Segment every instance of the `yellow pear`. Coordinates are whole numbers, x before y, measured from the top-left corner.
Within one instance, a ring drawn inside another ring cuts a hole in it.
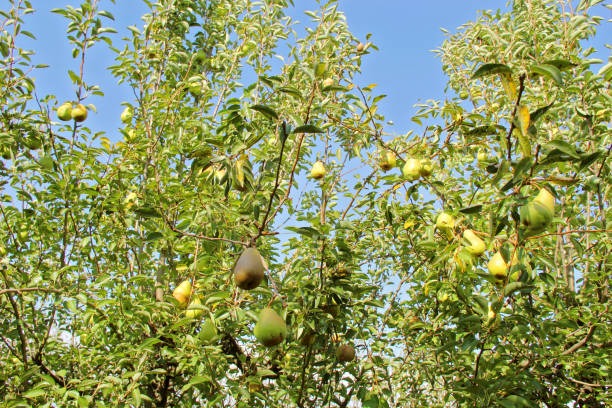
[[[57,115],[60,120],[64,121],[68,121],[72,120],[71,112],[72,110],[72,103],[68,102],[65,103],[58,107],[57,111]]]
[[[326,78],[322,83],[323,88],[326,88],[334,85],[335,81],[331,78]]]
[[[486,248],[485,242],[476,235],[474,231],[468,229],[464,231],[463,236],[470,244],[470,245],[466,247],[467,251],[476,256],[479,256],[483,254]]]
[[[320,161],[316,161],[318,162],[315,162],[310,172],[311,177],[317,180],[318,180],[324,177],[326,173],[326,170],[324,164]]]
[[[396,158],[394,153],[392,152],[383,152],[380,157],[379,161],[379,165],[382,170],[386,172],[387,171],[395,167],[396,163]]]
[[[263,279],[265,268],[261,256],[256,248],[246,248],[241,254],[234,267],[234,279],[238,287],[245,290],[250,290],[259,286]]]
[[[445,212],[441,212],[438,216],[436,220],[436,226],[441,232],[445,234],[448,239],[452,239],[453,235],[453,230],[455,226],[455,220],[453,216]]]
[[[355,350],[351,345],[345,344],[341,344],[343,345],[338,346],[336,350],[336,357],[338,361],[339,362],[343,363],[344,362],[349,362],[355,359],[356,353],[355,354]]]
[[[405,178],[410,181],[414,181],[420,178],[421,172],[421,160],[412,158],[406,161],[402,169],[402,173]]]
[[[254,335],[261,344],[267,347],[272,347],[281,343],[285,338],[287,334],[287,328],[284,320],[271,308],[263,308],[259,315],[258,321],[254,328]]]
[[[185,313],[186,317],[193,319],[199,318],[203,314],[203,310],[199,307],[197,306],[201,306],[201,301],[198,297],[194,296]]]
[[[487,153],[483,150],[479,150],[477,154],[477,161],[481,163],[488,161],[488,157]]]
[[[133,112],[131,107],[126,107],[121,114],[120,118],[123,123],[129,123],[131,120],[133,116]]]
[[[357,52],[360,53],[364,51],[365,49],[365,44],[364,44],[360,42],[357,46],[356,49]]]
[[[519,213],[521,224],[526,230],[527,235],[532,235],[537,234],[545,230],[551,222],[554,216],[555,198],[546,188],[542,188],[534,200],[521,207]]]
[[[505,280],[507,273],[508,265],[504,260],[501,252],[497,252],[491,258],[488,263],[488,268],[491,275],[497,280]]]
[[[173,296],[178,302],[182,307],[186,306],[189,299],[191,297],[192,287],[190,280],[186,279],[177,286],[173,292]]]
[[[0,245],[0,258],[2,258],[7,255],[8,251],[6,249],[3,245]]]
[[[427,177],[431,175],[433,171],[433,165],[430,159],[423,159],[425,160],[421,160],[421,166],[419,170],[419,173],[421,177]]]
[[[79,104],[74,108],[72,109],[71,113],[71,117],[77,122],[83,122],[87,117],[87,110],[85,106],[81,104]]]

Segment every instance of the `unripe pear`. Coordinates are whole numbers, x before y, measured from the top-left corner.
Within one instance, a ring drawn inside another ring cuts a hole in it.
[[[326,88],[334,85],[335,81],[331,78],[326,78],[322,83],[323,88]]]
[[[238,287],[245,290],[250,290],[259,286],[263,279],[265,268],[263,264],[261,256],[256,248],[246,248],[241,254],[234,267],[234,279]]]
[[[453,216],[445,212],[443,212],[438,215],[436,222],[436,226],[441,229],[453,229],[455,226],[455,220]]]
[[[8,251],[6,249],[3,245],[0,245],[0,258],[2,258],[7,255]]]
[[[488,157],[487,153],[483,150],[479,150],[477,154],[477,161],[481,163],[484,162],[488,161]]]
[[[546,188],[542,188],[534,200],[534,202],[537,202],[544,206],[548,211],[554,215],[555,199],[555,198]]]
[[[65,103],[58,107],[57,111],[57,115],[60,120],[64,121],[68,121],[72,120],[71,111],[72,113],[72,103],[68,102]]]
[[[133,112],[131,107],[126,107],[121,114],[120,118],[122,122],[127,124],[128,123],[130,122],[133,116]]]
[[[182,307],[186,306],[189,299],[191,297],[192,287],[190,280],[187,279],[182,282],[177,286],[173,292],[173,296],[178,302]]]
[[[402,173],[405,178],[410,181],[414,181],[420,178],[421,166],[421,160],[412,158],[406,161],[402,169]]]
[[[383,152],[379,160],[379,165],[382,170],[386,172],[387,171],[395,167],[396,165],[396,158],[394,153],[392,152]]]
[[[215,325],[213,321],[209,318],[208,318],[202,326],[199,334],[199,338],[206,344],[209,344],[217,335],[217,330]]]
[[[508,264],[504,260],[501,252],[496,252],[493,256],[488,263],[488,267],[489,271],[493,277],[497,280],[505,280],[507,274]]]
[[[338,361],[339,362],[343,363],[344,362],[349,362],[355,359],[356,354],[354,349],[351,345],[345,344],[341,344],[343,345],[338,346],[336,350],[336,357]]]
[[[433,165],[431,161],[432,160],[426,159],[425,160],[421,160],[421,166],[419,172],[420,176],[423,177],[427,177],[431,175],[433,171]]]
[[[267,347],[272,347],[278,345],[285,339],[287,332],[287,328],[284,320],[271,308],[263,308],[259,315],[258,321],[254,329],[254,335],[261,344]]]
[[[71,113],[71,117],[77,122],[83,122],[87,117],[87,110],[85,106],[81,104],[79,104],[74,108],[72,109]]]
[[[194,296],[185,313],[186,317],[193,319],[198,318],[203,315],[203,310],[196,306],[201,306],[201,300],[197,297]],[[196,307],[192,308],[195,304]]]
[[[483,254],[486,248],[485,242],[476,235],[474,231],[468,229],[464,231],[463,236],[470,244],[470,245],[466,247],[467,251],[476,256],[479,256]]]
[[[550,224],[553,218],[555,201],[554,197],[547,189],[542,188],[534,200],[521,207],[519,213],[521,224],[526,230],[528,235],[540,233]]]
[[[326,173],[326,171],[325,167],[321,161],[316,161],[318,162],[315,162],[310,172],[311,177],[317,180],[318,180],[324,177]]]

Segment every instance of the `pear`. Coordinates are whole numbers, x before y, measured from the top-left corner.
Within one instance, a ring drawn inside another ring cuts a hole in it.
[[[468,229],[464,231],[463,236],[470,244],[470,245],[466,247],[467,251],[471,253],[472,255],[479,256],[483,254],[486,248],[484,241],[477,236],[474,231]]]
[[[57,115],[60,120],[64,121],[68,121],[72,120],[71,112],[72,110],[72,103],[68,102],[65,103],[58,107],[57,111]]]
[[[208,318],[201,327],[201,330],[199,334],[199,338],[206,344],[210,344],[213,339],[217,336],[217,330],[215,325],[212,319]]]
[[[322,83],[323,88],[326,88],[334,85],[335,81],[331,78],[326,78]]]
[[[238,287],[245,290],[250,290],[259,286],[264,277],[264,272],[265,268],[263,264],[261,256],[256,248],[246,248],[241,254],[234,267],[234,279]]]
[[[354,349],[351,345],[345,344],[341,344],[343,345],[338,346],[336,350],[336,357],[338,361],[339,362],[343,363],[344,362],[349,362],[355,359],[356,354]]]
[[[74,108],[72,109],[71,113],[71,117],[77,122],[83,122],[87,117],[87,110],[85,106],[81,104],[79,104]]]
[[[2,258],[6,256],[8,252],[6,248],[2,245],[0,245],[0,258]]]
[[[261,344],[267,347],[272,347],[281,343],[287,335],[287,328],[283,319],[271,308],[263,308],[259,314],[258,321],[254,329],[254,335]]]
[[[502,253],[498,252],[488,261],[488,267],[489,271],[497,281],[504,281],[507,275],[508,265],[503,258]]]
[[[364,44],[360,42],[356,47],[356,51],[359,53],[363,52],[365,49],[365,44]]]
[[[521,207],[519,213],[521,225],[525,228],[527,235],[532,235],[537,234],[545,230],[552,220],[554,215],[555,198],[547,189],[542,188],[534,200]]]
[[[411,158],[406,161],[402,169],[402,173],[405,178],[410,181],[414,181],[420,178],[421,166],[421,162],[419,159],[415,159]]]
[[[192,288],[191,282],[187,279],[182,282],[177,286],[173,292],[173,296],[179,303],[183,307],[187,305],[187,302],[191,296]]]
[[[121,114],[120,118],[122,122],[127,124],[128,123],[130,122],[133,116],[133,112],[131,108],[132,107],[126,107]]]
[[[379,160],[379,165],[382,170],[386,172],[396,166],[396,158],[394,153],[392,152],[383,152]]]
[[[201,306],[201,300],[197,297],[194,296],[185,313],[186,317],[193,319],[199,318],[203,314],[203,310],[197,306]],[[192,306],[196,306],[194,307],[192,309]]]
[[[445,212],[441,212],[438,216],[436,220],[436,226],[441,232],[445,234],[448,239],[452,239],[453,235],[453,230],[455,226],[455,220],[453,216]]]
[[[421,166],[419,170],[419,173],[421,177],[427,177],[431,175],[433,171],[433,165],[431,161],[432,160],[426,159],[421,161]]]
[[[318,180],[324,177],[326,173],[326,170],[324,164],[320,161],[316,161],[318,162],[315,162],[310,172],[311,177],[317,180]]]

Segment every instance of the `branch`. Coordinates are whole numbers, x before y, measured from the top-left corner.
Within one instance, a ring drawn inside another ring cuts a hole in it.
[[[524,82],[526,77],[525,74],[521,74],[519,78],[520,83],[519,88],[517,100],[513,109],[511,123],[509,131],[507,135],[508,154],[507,157],[508,161],[511,161],[511,157],[512,143],[511,136],[515,127],[514,121],[517,111],[524,89]]]
[[[568,349],[561,353],[561,356],[565,356],[571,354],[580,348],[585,345],[592,335],[595,329],[596,328],[593,324],[589,329],[589,330],[583,339],[578,342]]]

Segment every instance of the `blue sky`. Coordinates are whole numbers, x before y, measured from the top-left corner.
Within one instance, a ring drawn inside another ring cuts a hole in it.
[[[356,81],[358,85],[379,84],[375,92],[389,95],[382,103],[380,112],[396,125],[385,130],[394,133],[404,133],[417,126],[409,120],[415,110],[413,104],[432,98],[442,99],[446,79],[442,73],[440,61],[429,51],[440,46],[444,39],[440,26],[453,32],[463,23],[475,19],[479,9],[507,9],[507,0],[433,0],[426,2],[402,0],[389,0],[374,2],[370,0],[340,0],[340,8],[346,14],[350,30],[359,38],[365,40],[366,34],[372,32],[372,40],[380,49],[362,59],[362,74]],[[71,58],[71,47],[65,37],[67,21],[61,16],[51,13],[50,9],[63,7],[71,2],[65,0],[34,1],[37,11],[35,15],[26,17],[26,28],[37,37],[36,41],[26,41],[20,46],[36,50],[34,62],[50,64],[50,68],[34,72],[39,95],[50,93],[57,95],[60,101],[74,99],[74,94],[66,69],[78,70],[78,60]],[[115,130],[121,126],[119,116],[123,108],[120,102],[132,100],[133,96],[127,86],[118,86],[106,67],[114,63],[114,54],[100,44],[89,50],[85,68],[87,83],[96,83],[101,86],[106,95],[104,99],[95,97],[87,101],[98,106],[98,114],[91,114],[87,124],[94,130],[107,130],[110,140],[118,140],[119,134]],[[142,26],[141,15],[147,11],[145,6],[138,0],[121,0],[114,4],[107,0],[101,0],[101,8],[110,11],[115,17],[115,21],[107,23],[120,32],[112,37],[118,46],[122,37],[128,34],[125,27],[131,25]],[[294,0],[296,6],[288,10],[291,16],[305,23],[310,19],[303,12],[319,8],[315,0]],[[611,24],[604,22],[599,30],[597,48],[603,50],[603,40],[612,38]],[[596,12],[610,19],[610,12],[598,5]],[[609,52],[599,52],[598,57],[606,61]]]

